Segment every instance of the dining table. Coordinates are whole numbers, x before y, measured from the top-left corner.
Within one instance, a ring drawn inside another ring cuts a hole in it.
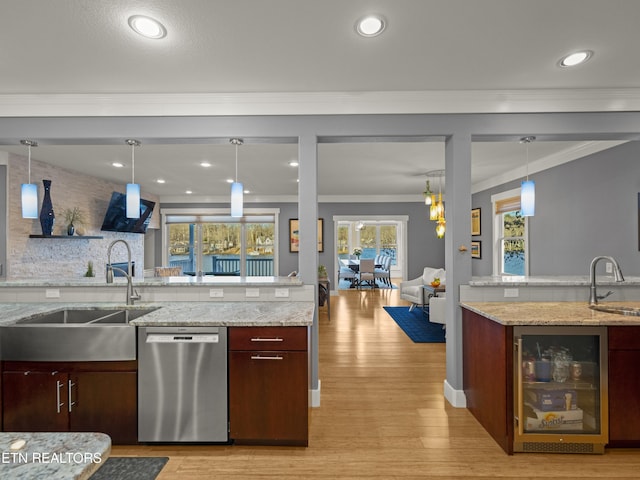
[[[341,258],[339,260],[342,266],[348,267],[352,270],[357,274],[359,273],[360,258]],[[358,278],[356,277],[351,280],[350,288],[355,288],[358,286],[359,282]],[[380,268],[383,266],[380,264],[375,264],[374,267],[376,268]]]

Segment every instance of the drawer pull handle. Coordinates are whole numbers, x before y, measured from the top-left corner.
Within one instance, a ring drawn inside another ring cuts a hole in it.
[[[256,355],[252,355],[251,358],[253,360],[283,360],[283,357],[281,356],[266,356]]]
[[[284,341],[284,339],[276,337],[277,338],[269,338],[253,337],[252,339],[251,337],[251,342],[280,342]]]

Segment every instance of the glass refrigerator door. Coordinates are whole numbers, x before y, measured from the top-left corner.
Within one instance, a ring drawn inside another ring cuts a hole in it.
[[[515,345],[515,410],[514,451],[534,451],[583,453],[602,453],[608,440],[607,396],[607,350],[606,327],[564,327],[543,326],[539,327],[518,327],[514,329]]]

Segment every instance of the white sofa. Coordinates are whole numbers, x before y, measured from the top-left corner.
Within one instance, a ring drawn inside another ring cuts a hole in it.
[[[424,295],[423,285],[430,285],[434,278],[439,278],[442,286],[445,286],[446,282],[446,274],[444,269],[440,268],[425,267],[422,276],[400,283],[400,297],[405,300],[411,302],[410,310],[412,310],[418,305],[423,305],[424,301],[428,300]],[[436,322],[440,324],[445,322]],[[441,296],[444,294],[438,294]]]

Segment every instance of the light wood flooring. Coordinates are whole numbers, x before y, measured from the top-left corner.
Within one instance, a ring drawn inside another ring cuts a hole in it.
[[[407,304],[399,298],[398,290],[342,291],[331,299],[331,320],[327,318],[326,307],[320,309],[319,368],[321,383],[321,407],[311,409],[309,448],[222,446],[113,446],[112,456],[169,456],[169,460],[157,480],[248,479],[443,479],[525,479],[558,480],[600,478],[615,479],[640,479],[640,449],[611,449],[604,455],[548,454],[526,454],[506,455],[467,410],[451,407],[443,397],[443,382],[445,378],[445,344],[414,344],[385,312],[381,306]]]

